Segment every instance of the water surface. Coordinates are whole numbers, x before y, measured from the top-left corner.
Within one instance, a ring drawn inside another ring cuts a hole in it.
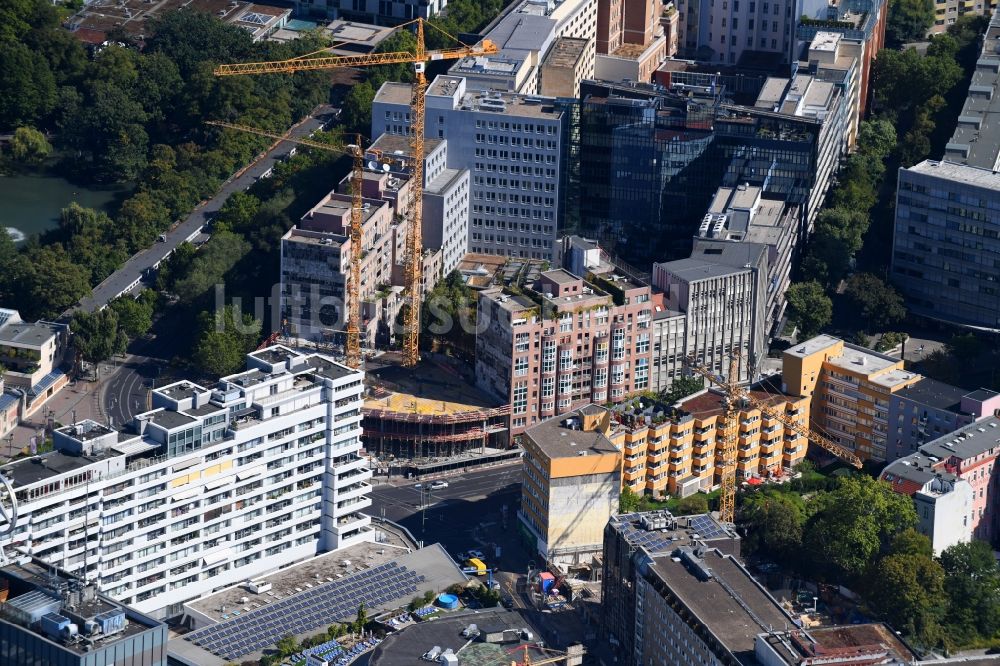
[[[17,242],[35,233],[40,233],[58,226],[60,211],[74,202],[86,207],[106,210],[116,197],[126,191],[125,186],[105,189],[85,188],[53,175],[14,175],[0,177],[0,228],[6,228]]]

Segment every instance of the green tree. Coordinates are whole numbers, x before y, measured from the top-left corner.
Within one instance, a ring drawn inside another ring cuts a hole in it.
[[[41,164],[51,151],[52,147],[41,132],[31,127],[20,127],[15,130],[10,143],[11,154],[15,160],[24,164]]]
[[[744,495],[737,516],[737,521],[744,535],[743,546],[745,553],[773,559],[785,563],[792,563],[801,546],[803,529],[805,522],[805,505],[798,495],[782,492],[775,489],[765,489],[748,495]]]
[[[261,201],[255,195],[240,191],[229,196],[213,220],[213,226],[214,230],[226,229],[239,232],[247,231],[261,207]]]
[[[948,632],[958,644],[967,644],[979,638],[993,638],[1000,629],[1000,570],[989,543],[976,540],[971,542],[956,544],[946,549],[940,556],[945,575],[945,589],[950,602],[947,618]]]
[[[660,399],[667,403],[672,404],[704,389],[704,380],[700,377],[680,377],[674,380],[668,389],[661,394]]]
[[[57,89],[54,75],[44,57],[19,41],[0,41],[0,127],[11,129],[25,125],[38,125],[54,110],[57,99]]]
[[[873,155],[883,160],[889,156],[896,147],[898,140],[896,129],[892,122],[886,119],[873,119],[862,121],[859,126],[857,142],[859,151]]]
[[[48,246],[30,249],[25,256],[25,260],[21,265],[24,274],[20,275],[18,308],[26,318],[31,319],[56,317],[84,296],[90,293],[89,272],[83,268],[74,264],[61,245],[53,244]]]
[[[299,647],[294,635],[288,634],[278,640],[275,645],[278,652],[282,657],[287,657],[295,653]]]
[[[817,573],[838,581],[847,583],[860,580],[870,565],[879,555],[887,550],[895,537],[901,532],[916,525],[917,517],[911,500],[908,496],[895,493],[887,483],[864,476],[843,477],[834,491],[820,496],[814,502],[814,512],[807,521],[803,535],[803,543]]]
[[[641,497],[626,486],[621,492],[619,500],[619,513],[632,513],[638,510]]]
[[[910,528],[902,531],[894,537],[889,547],[889,554],[894,555],[915,555],[929,558],[933,558],[933,548],[930,539],[913,528]]]
[[[121,329],[130,337],[135,338],[145,335],[151,327],[155,301],[155,294],[148,289],[137,299],[127,294],[109,302],[109,308],[116,312]]]
[[[97,364],[110,358],[114,355],[124,353],[127,343],[127,338],[119,326],[118,314],[112,308],[107,308],[94,313],[79,311],[74,314],[70,327],[73,333],[74,344],[79,356],[88,362]]]
[[[812,281],[790,285],[786,295],[791,319],[799,329],[801,339],[811,338],[820,332],[832,320],[832,302],[818,282]]]
[[[367,80],[373,89],[377,90],[385,81],[406,83],[414,81],[414,69],[412,63],[399,63],[395,64],[371,67],[366,70]],[[389,37],[381,42],[376,50],[380,53],[395,52],[402,52],[415,53],[416,47],[416,39],[414,34],[408,30],[398,30]]]
[[[372,106],[375,94],[375,90],[369,82],[365,81],[352,87],[345,99],[342,108],[340,119],[346,131],[351,132],[359,132],[370,131]]]
[[[927,32],[934,23],[935,17],[933,0],[892,0],[889,9],[886,27],[886,33],[889,42],[898,46],[906,42],[923,40],[926,36]]]
[[[188,273],[197,253],[196,247],[186,241],[178,246],[165,262],[161,263],[157,273],[156,286],[158,290],[172,293],[176,293],[176,283]]]
[[[363,601],[358,608],[354,624],[354,631],[359,633],[364,630],[368,623],[369,619],[367,609]]]
[[[848,280],[846,292],[849,297],[871,329],[881,331],[903,320],[907,314],[902,298],[895,289],[873,274],[867,273],[859,273],[854,275]]]
[[[250,245],[238,235],[223,231],[212,236],[211,240],[198,251],[192,260],[185,276],[175,281],[174,289],[183,301],[190,302],[206,293],[216,285],[224,283],[224,276],[250,249]]]
[[[232,306],[228,306],[214,315],[206,312],[200,316],[200,332],[194,348],[194,361],[204,372],[213,376],[222,376],[234,373],[242,367],[245,355],[255,347],[260,337],[261,323],[248,313],[238,317],[236,312]]]
[[[940,564],[925,554],[897,554],[882,558],[874,568],[865,596],[882,614],[889,623],[927,646],[936,646],[942,638],[940,623],[946,612],[945,598],[944,572]]]

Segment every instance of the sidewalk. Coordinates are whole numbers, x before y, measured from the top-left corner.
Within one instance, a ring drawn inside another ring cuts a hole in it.
[[[101,396],[105,385],[115,372],[114,366],[102,364],[100,379],[96,382],[78,381],[70,383],[44,403],[41,409],[33,415],[31,419],[21,422],[11,433],[0,442],[0,462],[7,462],[11,457],[30,445],[30,438],[45,430],[47,418],[51,417],[54,421],[65,425],[71,423],[75,415],[76,420],[91,419],[96,421],[105,422]],[[7,440],[12,434],[13,440]]]

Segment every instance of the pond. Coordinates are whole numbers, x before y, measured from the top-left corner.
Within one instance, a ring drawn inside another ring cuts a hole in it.
[[[0,176],[0,229],[6,228],[17,243],[33,234],[43,232],[58,226],[61,209],[74,202],[86,207],[105,210],[119,196],[128,190],[124,187],[114,187],[106,189],[86,188],[72,183],[58,176],[39,174],[20,174],[11,176]]]

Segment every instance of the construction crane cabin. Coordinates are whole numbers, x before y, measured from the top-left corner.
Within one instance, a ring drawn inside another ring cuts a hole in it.
[[[706,379],[708,383],[719,387],[722,391],[724,402],[722,436],[717,442],[716,464],[720,471],[720,521],[733,524],[735,516],[736,473],[739,430],[739,414],[742,409],[758,409],[769,418],[779,421],[784,427],[857,468],[862,468],[862,461],[853,452],[796,420],[765,402],[753,397],[750,391],[738,384],[739,352],[731,354],[728,376],[723,377],[703,365],[695,357],[688,357],[687,364],[690,371]]]
[[[407,234],[404,267],[404,282],[407,294],[403,338],[403,366],[414,367],[419,359],[419,335],[422,276],[422,219],[424,147],[424,95],[427,85],[425,66],[428,61],[445,60],[498,53],[498,47],[489,40],[484,40],[477,46],[462,45],[453,49],[426,50],[424,38],[425,20],[418,19],[401,25],[397,29],[415,26],[416,44],[414,53],[405,51],[343,56],[325,56],[312,54],[288,60],[268,62],[226,64],[218,66],[214,72],[216,76],[248,75],[310,71],[404,63],[413,63],[415,79],[412,89],[410,119],[410,141],[412,161],[411,220]],[[358,284],[352,276],[348,300],[359,302]],[[459,44],[459,39],[438,30]],[[358,223],[352,218],[352,226]]]

